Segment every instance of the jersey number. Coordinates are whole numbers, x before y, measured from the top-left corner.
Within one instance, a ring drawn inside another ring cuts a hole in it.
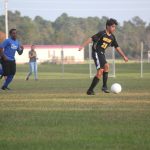
[[[104,42],[101,47],[105,49],[107,48],[108,44]]]

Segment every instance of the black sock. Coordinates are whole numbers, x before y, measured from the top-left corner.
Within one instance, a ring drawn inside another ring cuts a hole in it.
[[[100,79],[95,76],[93,79],[93,80],[89,89],[89,91],[93,91],[94,87],[95,88],[99,81],[99,80]]]
[[[108,72],[103,72],[103,87],[107,87],[108,74]]]

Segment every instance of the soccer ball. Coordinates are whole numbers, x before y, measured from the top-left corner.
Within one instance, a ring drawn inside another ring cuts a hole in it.
[[[122,88],[120,84],[116,83],[114,83],[111,87],[111,92],[117,94],[121,92]]]

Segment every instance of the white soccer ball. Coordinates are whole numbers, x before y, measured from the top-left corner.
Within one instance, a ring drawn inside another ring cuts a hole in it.
[[[111,92],[117,94],[121,92],[122,90],[122,88],[120,84],[116,83],[114,83],[111,87]]]

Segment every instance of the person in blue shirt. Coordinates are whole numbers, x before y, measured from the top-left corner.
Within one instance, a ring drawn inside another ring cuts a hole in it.
[[[1,88],[3,90],[9,90],[8,85],[11,83],[16,72],[16,67],[15,56],[16,50],[20,56],[23,52],[23,48],[24,49],[20,42],[20,41],[17,40],[17,30],[15,29],[11,29],[9,32],[10,37],[2,42],[0,45],[0,57],[2,58],[2,62],[0,63],[2,63],[3,75],[4,76],[6,77],[4,83]]]

